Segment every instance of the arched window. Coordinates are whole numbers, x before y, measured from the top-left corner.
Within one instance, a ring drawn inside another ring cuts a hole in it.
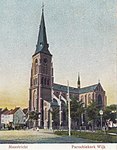
[[[87,106],[87,95],[85,95],[85,106]]]
[[[44,83],[44,78],[42,76],[41,81],[42,86]]]
[[[35,78],[35,82],[36,86],[38,82],[37,79],[38,78]]]
[[[35,64],[34,69],[34,74],[37,74],[38,72],[38,60],[36,58],[35,62],[34,66]]]
[[[47,82],[45,77],[44,81],[44,85],[46,85],[46,81]]]
[[[47,83],[48,87],[50,84],[50,80],[48,78]]]
[[[91,101],[91,94],[89,94],[88,97],[88,103],[92,102]]]
[[[36,77],[33,81],[34,85],[37,85],[37,79]]]
[[[98,98],[98,105],[102,106],[103,102],[102,104],[102,97],[99,93]]]
[[[36,110],[37,108],[37,94],[35,90],[33,93],[33,109]]]
[[[81,100],[83,103],[84,99],[83,94],[81,97]]]

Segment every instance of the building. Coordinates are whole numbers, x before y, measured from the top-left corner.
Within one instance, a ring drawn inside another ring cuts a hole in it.
[[[0,130],[2,128],[1,117],[1,116],[5,111],[9,111],[8,110],[7,108],[2,109],[4,108],[0,108]]]
[[[30,79],[29,100],[29,112],[33,111],[38,112],[39,115],[38,120],[38,126],[42,128],[52,128],[52,124],[53,120],[52,111],[55,108],[59,108],[58,116],[59,120],[59,125],[67,125],[67,113],[64,106],[68,105],[67,104],[67,86],[55,83],[54,82],[53,68],[52,55],[49,50],[49,45],[47,41],[46,30],[44,16],[44,10],[42,9],[41,23],[40,24],[38,38],[35,52],[32,57],[31,77]],[[70,93],[70,97],[74,97],[79,100],[83,101],[86,107],[90,102],[92,99],[97,102],[100,108],[104,108],[106,104],[106,97],[104,89],[102,87],[101,83],[82,88],[80,86],[80,76],[78,75],[77,87],[69,87]]]
[[[21,127],[23,127],[25,125],[26,121],[25,122],[26,118],[25,120],[26,117],[24,113],[20,107],[16,107],[15,109],[8,110],[2,113],[1,116],[1,123],[3,128],[7,127],[16,128],[20,126]]]

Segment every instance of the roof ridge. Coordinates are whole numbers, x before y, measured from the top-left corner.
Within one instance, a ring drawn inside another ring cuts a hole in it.
[[[56,83],[54,83],[54,84],[67,87],[67,85],[60,84]],[[76,87],[70,86],[69,87],[69,88],[73,88],[78,89]]]
[[[90,85],[85,87],[79,88],[81,89],[91,87],[98,85],[99,84],[92,84],[94,85]]]

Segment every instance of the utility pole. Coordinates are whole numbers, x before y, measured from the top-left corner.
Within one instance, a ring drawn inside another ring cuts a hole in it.
[[[70,110],[70,103],[69,90],[69,81],[67,81],[67,95],[68,107],[68,126],[69,132],[69,136],[71,136],[71,123]]]

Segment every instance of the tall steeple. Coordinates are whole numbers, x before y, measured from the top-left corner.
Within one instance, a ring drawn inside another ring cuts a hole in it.
[[[77,84],[77,88],[80,88],[80,74],[78,72],[78,79]]]
[[[46,30],[45,26],[44,15],[44,5],[42,5],[42,13],[40,25],[39,30],[38,38],[36,48],[35,54],[40,53],[38,52],[42,53],[41,52],[46,54],[50,54],[51,55],[48,49],[49,46],[47,42]]]

